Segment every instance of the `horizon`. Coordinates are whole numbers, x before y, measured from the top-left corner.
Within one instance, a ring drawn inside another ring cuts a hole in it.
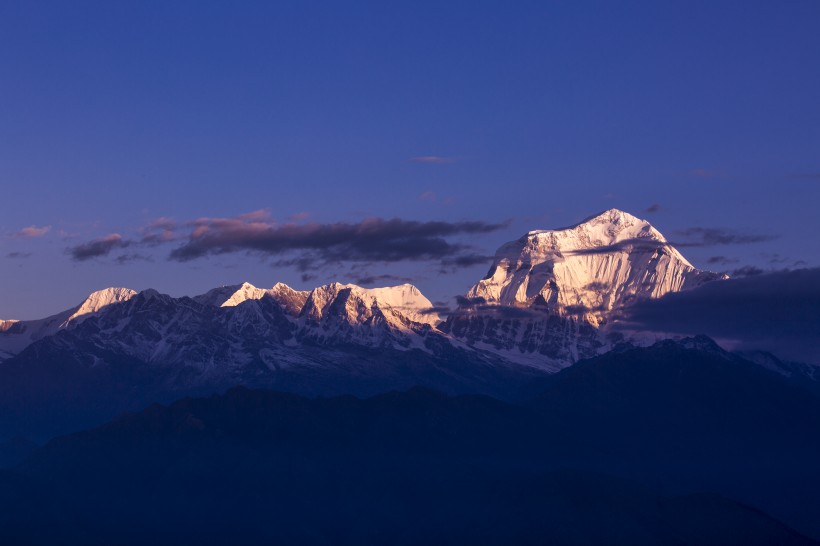
[[[378,276],[378,270],[372,269],[377,275],[368,279],[350,279],[349,274],[347,280],[330,279],[320,284],[310,284],[310,280],[298,280],[292,284],[274,277],[272,282],[259,284],[244,278],[205,287],[199,291],[183,288],[186,291],[169,292],[150,285],[139,286],[109,285],[95,288],[81,295],[77,303],[49,310],[36,316],[21,317],[10,317],[0,316],[0,320],[22,321],[39,319],[59,313],[82,303],[89,294],[113,288],[126,288],[141,292],[148,290],[156,290],[160,293],[169,295],[175,298],[199,296],[214,288],[237,286],[248,283],[257,288],[269,288],[280,282],[297,290],[309,291],[313,289],[335,283],[360,286],[364,288],[391,287],[410,284],[416,287],[427,297],[425,290],[412,278],[395,275]],[[579,221],[559,227],[531,229],[497,246],[499,250],[503,244],[515,241],[528,234],[536,232],[549,232],[569,230],[611,211],[621,212],[647,222],[664,236],[668,245],[676,250],[691,263],[691,258],[677,248],[654,223],[645,218],[646,214],[640,215],[615,207],[611,207],[594,214],[585,216]],[[809,269],[808,263],[803,264],[798,262],[795,267],[765,270],[752,266],[743,266],[732,270],[704,267],[693,264],[699,270],[741,277],[771,273],[777,273],[789,270]],[[461,292],[449,294],[438,293],[438,299],[429,298],[435,306],[448,305],[462,295],[483,276],[477,276]],[[714,245],[707,241],[695,241],[688,243],[683,243],[683,247],[710,247]],[[487,257],[487,264],[469,268],[474,271],[483,267],[485,271],[491,266],[496,249]],[[728,231],[723,234],[730,237],[735,236]],[[743,238],[744,234],[735,234]]]
[[[209,287],[201,292],[170,293],[159,290],[152,286],[145,286],[138,289],[131,286],[118,286],[110,285],[97,288],[84,295],[80,301],[71,307],[81,304],[88,296],[97,292],[113,289],[131,289],[139,293],[148,290],[154,290],[175,298],[192,297],[203,295],[210,290],[217,288],[240,286],[247,283],[256,288],[268,289],[277,284],[281,283],[294,289],[293,285],[275,279],[272,283],[260,285],[245,279],[237,279],[236,281]],[[389,279],[380,279],[376,277],[373,281],[360,284],[353,282],[343,282],[335,280],[305,288],[304,286],[295,289],[308,291],[335,283],[358,286],[365,288],[396,287],[404,285],[411,285],[417,288],[426,296],[423,290],[409,278],[394,278],[392,283]],[[654,225],[646,219],[626,211],[613,207],[585,217],[579,222],[561,227],[541,229],[537,228],[524,233],[522,237],[534,233],[566,231],[577,227],[591,220],[610,212],[617,212],[626,214],[642,221],[646,221],[656,229]],[[60,308],[39,316],[21,319],[0,317],[0,320],[15,321],[36,320],[68,310],[70,308]],[[468,292],[466,288],[462,292],[433,302],[434,307],[447,305]],[[729,274],[725,271],[714,271],[708,268],[696,268],[702,271]],[[681,252],[667,238],[667,245]],[[751,272],[752,275],[765,274],[763,270]],[[508,242],[513,242],[522,238],[518,237]],[[487,267],[492,266],[492,261],[487,263]],[[474,284],[483,276],[474,280]],[[384,281],[381,285],[376,280]],[[745,276],[742,270],[740,276]]]

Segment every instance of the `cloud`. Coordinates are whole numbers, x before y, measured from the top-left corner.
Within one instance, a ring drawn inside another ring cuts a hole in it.
[[[121,235],[117,233],[113,233],[101,238],[69,248],[68,252],[75,261],[85,261],[94,258],[106,256],[116,249],[128,247],[132,242],[123,239]]]
[[[237,218],[242,220],[253,221],[266,221],[270,220],[271,216],[270,212],[266,209],[258,209],[260,210],[253,211],[239,215]]]
[[[447,164],[456,162],[459,158],[453,157],[433,155],[427,155],[425,156],[419,156],[411,158],[410,161],[414,163],[431,164]]]
[[[479,265],[487,265],[493,262],[494,257],[482,254],[474,253],[466,253],[450,258],[446,258],[442,260],[442,266],[457,269]]]
[[[709,257],[705,262],[710,265],[727,265],[736,263],[739,261],[736,259],[721,255]]]
[[[303,212],[298,212],[290,215],[289,217],[288,215],[288,220],[294,222],[302,221],[307,219],[310,217],[310,213],[302,211]]]
[[[659,299],[641,301],[621,311],[620,327],[624,329],[650,331],[683,335],[705,334],[722,340],[737,349],[752,350],[768,350],[783,358],[820,364],[820,268],[772,272],[708,283],[695,289],[669,294]]]
[[[39,227],[32,225],[33,226],[26,227],[20,230],[12,235],[13,238],[36,238],[41,237],[45,235],[51,230],[51,226],[45,226]]]
[[[631,238],[609,245],[604,245],[597,247],[585,248],[566,251],[565,254],[574,255],[592,255],[603,254],[622,251],[651,250],[664,248],[670,246],[670,244],[659,241],[649,238]]]
[[[672,245],[684,247],[689,246],[711,246],[728,245],[751,244],[765,242],[776,239],[779,236],[770,234],[753,234],[737,232],[720,228],[710,228],[694,227],[676,231],[676,235],[684,238]]]
[[[744,277],[749,277],[754,276],[761,275],[765,273],[765,271],[759,267],[747,265],[733,270],[729,273],[731,277],[737,278]]]
[[[22,259],[30,257],[32,255],[31,253],[27,253],[16,251],[13,252],[8,252],[10,253],[6,254],[6,258],[13,259]]]
[[[426,201],[435,201],[436,199],[436,195],[434,192],[430,191],[427,191],[423,192],[418,196],[419,200]]]
[[[360,277],[354,281],[355,284],[363,286],[386,282],[391,283],[408,283],[414,280],[410,278],[388,274],[375,275],[377,276],[369,275]]]
[[[142,237],[140,243],[151,246],[157,245],[175,240],[176,236],[175,233],[178,227],[177,222],[170,218],[162,217],[153,220],[146,226],[140,230]]]
[[[153,258],[149,256],[137,253],[133,253],[131,254],[124,254],[119,256],[115,258],[115,262],[120,265],[124,265],[136,261],[143,261],[154,262]]]
[[[455,297],[457,305],[460,307],[469,308],[475,307],[482,306],[486,304],[486,299],[482,297],[474,297],[472,298],[460,295]]]
[[[447,239],[454,236],[489,233],[506,227],[509,223],[490,223],[478,221],[449,222],[370,218],[357,223],[309,224],[276,224],[268,219],[248,216],[232,218],[202,218],[190,223],[190,232],[185,243],[171,252],[171,260],[188,261],[206,256],[240,252],[253,252],[271,256],[282,256],[277,265],[295,266],[304,272],[322,263],[365,262],[379,263],[405,261],[430,261],[453,260],[473,254],[467,245]]]
[[[701,168],[697,168],[690,171],[689,172],[690,175],[701,178],[711,178],[719,175],[720,173],[718,171],[705,169]]]
[[[661,211],[661,207],[658,203],[654,203],[648,207],[643,211],[646,213],[656,213],[660,211]]]
[[[670,247],[702,247],[749,244],[774,240],[778,236],[772,235],[739,233],[728,230],[716,228],[704,228],[694,227],[675,232],[683,238],[670,242],[664,242],[648,237],[640,237],[627,239],[608,245],[564,251],[565,255],[594,255],[618,252],[650,251]]]

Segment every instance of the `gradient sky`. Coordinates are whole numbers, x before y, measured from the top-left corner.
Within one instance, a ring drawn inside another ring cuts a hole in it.
[[[280,280],[299,288],[372,277],[373,284],[394,284],[410,278],[431,300],[449,300],[485,274],[490,263],[474,260],[442,269],[441,259],[413,259],[392,263],[316,259],[300,268],[282,263],[289,256],[236,252],[181,261],[168,258],[203,217],[274,226],[358,225],[373,218],[423,222],[506,224],[497,229],[443,236],[450,245],[468,245],[470,257],[491,254],[499,244],[529,231],[566,225],[613,206],[648,219],[671,240],[694,240],[710,244],[681,249],[696,266],[728,272],[745,266],[772,269],[819,265],[820,199],[820,1],[724,2],[703,2],[79,2],[0,2],[0,318],[37,318],[76,305],[88,292],[108,286],[151,287],[176,296],[197,294],[218,285],[245,281],[267,287]],[[130,243],[102,256],[79,260],[68,251],[116,234]],[[145,245],[146,227],[162,217],[178,226],[165,244]]]

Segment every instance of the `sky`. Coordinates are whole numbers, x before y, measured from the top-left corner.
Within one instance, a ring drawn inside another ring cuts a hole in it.
[[[648,220],[670,239],[702,243],[681,249],[697,268],[735,272],[819,267],[820,197],[820,3],[815,1],[765,2],[702,2],[126,2],[0,2],[0,319],[34,319],[77,305],[91,291],[110,286],[152,288],[176,296],[200,294],[215,286],[246,281],[267,288],[280,280],[302,290],[336,280],[373,286],[414,282],[432,301],[445,302],[464,292],[487,272],[495,248],[532,230],[565,226],[614,206]]]

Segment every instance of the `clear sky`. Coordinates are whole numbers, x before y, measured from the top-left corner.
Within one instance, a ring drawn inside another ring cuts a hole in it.
[[[303,289],[331,281],[395,284],[409,278],[432,300],[441,301],[463,292],[486,272],[494,248],[529,231],[566,225],[613,206],[650,220],[667,238],[699,243],[681,250],[697,266],[726,272],[748,266],[773,269],[820,265],[820,1],[642,2],[114,2],[0,2],[0,318],[34,319],[78,304],[88,292],[108,286],[151,287],[178,297],[245,280],[267,288],[279,280]]]

